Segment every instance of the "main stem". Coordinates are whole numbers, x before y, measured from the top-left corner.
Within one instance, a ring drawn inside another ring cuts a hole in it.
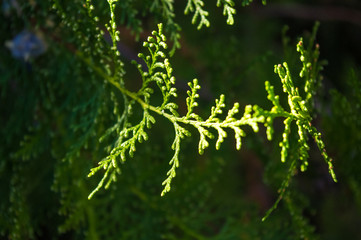
[[[223,122],[212,122],[192,120],[185,117],[178,117],[165,112],[145,102],[135,93],[128,90],[121,86],[119,82],[115,81],[114,78],[108,75],[99,67],[94,65],[89,59],[84,56],[82,52],[78,51],[77,50],[76,55],[92,69],[101,77],[118,89],[121,92],[139,103],[143,109],[147,109],[167,118],[167,119],[173,123],[176,122],[194,126],[200,126],[208,128],[211,127],[218,127],[229,128],[237,126],[248,125],[255,120],[254,118],[248,119],[242,118],[234,122],[227,123]],[[286,112],[282,113],[276,113],[268,112],[278,117],[288,117],[292,116]],[[260,117],[255,121],[260,122],[264,122]]]

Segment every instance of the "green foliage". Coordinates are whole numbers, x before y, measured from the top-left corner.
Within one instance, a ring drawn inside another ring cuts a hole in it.
[[[360,148],[359,120],[361,95],[359,77],[354,70],[348,77],[349,87],[344,92],[333,90],[327,113],[319,94],[324,85],[321,73],[326,62],[320,60],[320,47],[316,42],[317,22],[311,34],[297,40],[296,51],[288,46],[290,40],[284,36],[285,60],[278,58],[278,49],[264,53],[251,51],[261,45],[259,32],[268,32],[245,13],[245,20],[238,24],[235,18],[238,7],[250,5],[253,1],[218,0],[214,5],[200,0],[189,0],[183,3],[170,0],[122,1],[21,1],[5,1],[0,17],[1,42],[5,48],[0,48],[1,132],[5,143],[0,146],[0,236],[7,239],[278,239],[317,239],[319,234],[313,218],[313,208],[324,211],[322,217],[332,216],[332,200],[324,205],[320,196],[307,192],[318,187],[316,178],[337,181],[332,158],[347,160],[335,162],[339,183],[343,192],[352,192],[357,207],[361,208],[359,164]],[[180,32],[183,23],[180,14],[192,14],[191,23],[203,32],[193,32],[191,38],[184,29],[181,49]],[[219,28],[215,14],[220,7],[228,25],[240,24],[231,29]],[[217,67],[207,66],[198,54],[208,53],[205,57]],[[279,35],[281,26],[276,22],[270,32]],[[137,39],[143,40],[142,50],[138,49]],[[284,62],[274,66],[274,75],[270,66],[275,62]],[[247,90],[256,97],[248,100]],[[218,44],[206,45],[210,38]],[[272,33],[265,42],[272,44]],[[247,32],[239,37],[239,28]],[[320,158],[327,164],[318,165]],[[201,76],[188,82],[194,75]],[[214,28],[205,30],[211,23]],[[337,188],[329,183],[328,188]]]
[[[210,23],[207,17],[209,13],[205,10],[201,8],[205,5],[204,4],[202,0],[189,0],[187,3],[187,5],[184,11],[185,14],[187,14],[190,12],[194,12],[194,14],[192,18],[192,24],[195,24],[197,21],[198,16],[200,19],[200,21],[197,28],[200,29],[201,29],[204,24],[207,27],[211,26],[210,25]]]
[[[209,15],[208,11],[204,10],[204,2],[201,0],[188,0],[186,7],[184,11],[185,14],[192,13],[194,12],[192,19],[192,24],[196,24],[199,17],[199,22],[197,28],[198,30],[202,28],[202,26],[210,27],[210,23],[207,17]],[[236,14],[235,3],[233,0],[217,0],[217,7],[219,7],[223,6],[223,15],[228,17],[226,21],[228,25],[233,25],[234,23],[234,15]],[[253,0],[242,0],[241,3],[242,6],[246,6],[253,2]],[[266,0],[261,0],[264,5],[266,4]]]
[[[209,146],[209,139],[215,138],[210,129],[215,130],[218,135],[216,143],[216,150],[220,149],[221,144],[227,136],[226,129],[234,130],[237,150],[241,149],[241,137],[245,136],[245,132],[240,127],[244,125],[250,125],[255,133],[259,131],[258,123],[265,123],[267,130],[267,139],[272,140],[273,122],[276,117],[283,117],[285,126],[282,140],[279,144],[281,148],[281,161],[285,162],[288,156],[289,147],[289,138],[292,122],[296,123],[298,130],[297,159],[301,160],[300,171],[306,171],[308,164],[308,134],[314,139],[328,166],[332,178],[337,181],[333,170],[332,161],[327,154],[320,133],[311,124],[311,115],[305,104],[311,99],[317,76],[314,69],[319,70],[317,58],[311,58],[314,62],[309,62],[312,48],[308,51],[304,49],[302,39],[298,42],[297,49],[301,54],[300,58],[303,64],[300,77],[305,79],[305,89],[306,99],[303,100],[293,82],[287,63],[276,65],[275,70],[282,82],[283,90],[287,95],[290,112],[286,111],[280,104],[278,95],[275,95],[273,87],[267,80],[265,84],[269,99],[274,105],[270,112],[256,106],[246,105],[242,118],[238,119],[233,116],[239,112],[239,103],[235,103],[233,108],[229,110],[225,119],[221,120],[219,116],[223,113],[225,97],[223,94],[215,101],[216,105],[212,107],[210,116],[204,121],[193,109],[198,105],[196,98],[200,97],[197,92],[200,87],[196,79],[188,85],[192,88],[186,100],[187,108],[187,114],[181,118],[176,110],[178,107],[176,103],[170,101],[170,96],[177,97],[176,89],[171,86],[175,84],[175,78],[172,74],[173,70],[164,52],[167,48],[165,37],[162,33],[162,27],[160,23],[158,32],[154,31],[143,46],[147,48],[150,54],[146,56],[142,54],[138,54],[146,64],[148,71],[144,72],[140,64],[137,66],[142,77],[142,88],[136,93],[132,93],[121,87],[114,80],[109,79],[110,83],[117,87],[121,92],[140,104],[143,109],[143,118],[138,124],[134,126],[127,122],[121,131],[114,147],[111,151],[109,156],[100,162],[98,167],[92,169],[89,177],[102,168],[106,170],[104,176],[95,190],[90,194],[89,198],[103,186],[105,180],[109,178],[105,186],[107,189],[111,182],[116,180],[115,173],[120,171],[118,166],[117,159],[120,155],[121,162],[125,161],[126,151],[132,157],[136,149],[134,143],[149,139],[144,127],[150,128],[155,122],[155,118],[149,114],[150,110],[166,118],[174,125],[175,137],[172,147],[175,153],[169,164],[173,167],[167,172],[168,177],[163,183],[165,187],[161,194],[162,196],[169,191],[172,180],[176,175],[175,171],[179,164],[178,156],[180,151],[180,141],[186,136],[190,136],[190,132],[178,124],[193,126],[198,130],[200,137],[198,148],[199,154],[203,154],[205,149]],[[162,93],[163,101],[160,106],[149,105],[151,94],[155,91],[149,86],[152,81],[156,83]],[[318,56],[318,46],[313,54]],[[119,118],[124,119],[128,118],[127,114]],[[313,36],[316,34],[316,27]],[[313,42],[314,37],[310,40]]]

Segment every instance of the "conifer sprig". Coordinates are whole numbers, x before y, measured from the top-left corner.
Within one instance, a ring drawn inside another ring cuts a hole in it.
[[[123,64],[120,60],[119,55],[120,57],[120,53],[117,48],[117,45],[120,40],[120,33],[118,29],[117,28],[117,24],[115,12],[115,8],[117,3],[117,0],[107,0],[108,4],[109,4],[110,14],[110,19],[108,24],[105,24],[105,26],[110,35],[112,42],[111,50],[113,59],[114,70],[113,71],[113,75],[117,77],[119,82],[123,85],[124,85],[122,77],[124,69],[123,68]]]
[[[170,56],[173,56],[174,53],[177,48],[180,48],[180,41],[179,43],[180,36],[179,32],[181,28],[180,27],[175,21],[174,5],[173,7],[174,1],[172,0],[154,0],[156,1],[152,1],[152,6],[151,4],[150,10],[151,12],[155,12],[159,10],[160,9],[162,9],[161,14],[163,19],[166,20],[166,25],[165,27],[167,32],[169,32],[169,38],[173,43],[173,45],[170,51]]]
[[[302,69],[300,72],[300,77],[305,79],[304,91],[305,93],[305,101],[306,105],[313,108],[313,97],[320,86],[322,76],[319,74],[322,70],[325,63],[324,61],[319,62],[319,54],[320,56],[319,48],[319,44],[313,44],[315,40],[318,27],[319,27],[319,22],[316,22],[312,33],[310,39],[308,46],[305,47],[303,43],[302,38],[297,45],[297,51],[301,54],[300,59],[302,63]]]
[[[162,94],[163,98],[163,104],[158,108],[162,111],[167,109],[175,115],[179,115],[176,111],[177,107],[174,103],[170,102],[170,97],[177,97],[176,88],[174,88],[175,78],[172,74],[173,70],[166,55],[164,51],[167,49],[166,39],[162,32],[162,25],[159,25],[159,31],[153,31],[152,34],[154,36],[148,38],[146,42],[142,45],[147,48],[149,52],[148,56],[141,53],[137,56],[142,59],[146,64],[148,71],[143,72],[141,64],[137,65],[139,71],[142,77],[142,85],[141,89],[137,93],[137,95],[144,95],[144,102],[148,104],[150,97],[153,92],[153,88],[149,86],[152,82],[156,83]]]
[[[194,12],[194,14],[192,18],[192,24],[195,24],[197,21],[198,17],[200,18],[199,25],[198,23],[197,29],[201,29],[203,25],[207,27],[211,26],[210,25],[210,23],[207,17],[209,13],[205,10],[203,9],[204,5],[204,2],[201,0],[188,0],[186,7],[184,11],[184,14],[187,14],[191,12]]]
[[[167,173],[167,178],[163,181],[162,185],[164,185],[164,188],[160,196],[164,196],[164,194],[170,191],[172,179],[176,176],[176,170],[179,166],[179,159],[178,159],[180,151],[180,144],[182,139],[186,136],[190,136],[190,132],[185,129],[175,122],[173,125],[174,125],[175,134],[175,138],[172,145],[172,149],[175,151],[173,156],[169,163],[170,166],[171,164],[171,168]]]
[[[179,157],[181,143],[184,138],[191,135],[189,130],[190,126],[198,130],[199,137],[198,148],[199,154],[203,154],[205,149],[209,147],[211,139],[216,138],[215,148],[220,149],[222,143],[227,136],[227,131],[231,130],[235,133],[236,149],[241,149],[241,138],[245,136],[245,132],[242,127],[248,125],[255,132],[259,131],[259,124],[265,125],[268,140],[272,140],[273,130],[273,122],[275,118],[284,118],[285,127],[280,144],[282,162],[292,159],[291,168],[280,189],[280,196],[271,211],[275,208],[289,184],[297,166],[300,165],[300,171],[306,171],[308,163],[309,135],[314,139],[323,157],[328,165],[331,176],[336,181],[331,159],[327,155],[321,135],[311,123],[312,119],[309,109],[306,105],[306,100],[300,96],[298,89],[294,84],[288,64],[284,63],[275,66],[275,72],[281,80],[283,91],[287,96],[289,110],[281,106],[279,96],[275,94],[274,87],[266,80],[265,85],[267,97],[274,106],[269,110],[265,110],[258,106],[246,105],[242,116],[238,117],[240,104],[235,103],[231,109],[225,111],[225,95],[221,96],[215,100],[215,105],[211,108],[210,115],[205,120],[194,111],[198,105],[197,100],[199,96],[198,91],[200,87],[196,78],[189,85],[190,89],[186,99],[187,113],[181,117],[176,110],[178,106],[172,99],[177,97],[172,67],[165,51],[167,48],[166,39],[162,32],[162,24],[158,24],[158,31],[153,31],[151,36],[143,45],[148,51],[148,55],[138,54],[147,66],[147,71],[143,70],[140,64],[137,66],[141,75],[143,83],[139,91],[135,93],[130,92],[124,88],[111,77],[105,77],[108,82],[120,90],[122,94],[130,98],[132,103],[139,103],[143,110],[143,118],[139,123],[134,125],[130,123],[124,124],[115,145],[109,155],[99,163],[98,167],[92,169],[89,177],[101,169],[105,169],[105,174],[97,187],[89,197],[99,190],[107,180],[106,187],[117,178],[115,174],[120,172],[117,161],[124,162],[128,154],[131,158],[136,150],[136,143],[147,140],[148,136],[145,130],[155,123],[155,119],[149,112],[155,113],[167,119],[173,124],[175,136],[171,147],[175,152],[169,163],[171,167],[167,173],[167,177],[163,182],[164,188],[161,194],[162,196],[171,190],[171,183],[176,174],[176,169],[180,166]],[[163,98],[162,104],[154,106],[150,103],[155,84],[159,88]],[[292,132],[292,124],[296,124],[298,141],[296,146],[290,146],[290,139]],[[312,75],[300,75],[306,84]],[[308,50],[302,49],[301,56],[308,54]],[[297,46],[303,46],[302,38]],[[300,164],[296,163],[299,158]],[[307,68],[312,69],[312,65]],[[101,70],[97,68],[96,72]],[[100,75],[104,77],[105,73]],[[305,71],[303,67],[301,71]]]
[[[184,11],[184,14],[193,13],[192,22],[192,24],[196,24],[199,18],[199,22],[197,28],[198,30],[202,28],[204,26],[209,27],[210,23],[208,19],[207,20],[208,15],[208,11],[204,10],[204,2],[201,0],[188,0],[187,3],[186,7]],[[234,23],[234,15],[236,14],[235,3],[233,0],[217,0],[217,7],[219,7],[223,6],[223,15],[228,17],[226,21],[228,25],[233,25]],[[250,4],[254,0],[242,0],[241,3],[242,6],[246,6]],[[267,4],[266,3],[266,0],[262,0],[263,5]]]
[[[234,19],[233,15],[237,14],[236,13],[236,9],[234,8],[235,4],[234,1],[230,0],[217,0],[217,7],[221,7],[223,4],[223,15],[226,16],[227,16],[227,24],[229,25],[233,25],[234,23]]]

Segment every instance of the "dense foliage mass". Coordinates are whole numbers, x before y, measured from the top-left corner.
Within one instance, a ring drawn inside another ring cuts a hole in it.
[[[218,0],[213,3],[200,0],[174,1],[170,0],[142,1],[133,0],[83,1],[37,1],[3,0],[0,15],[0,44],[1,134],[3,142],[0,147],[0,236],[5,239],[320,239],[360,238],[361,234],[357,226],[361,224],[361,181],[359,160],[361,156],[361,85],[357,54],[361,49],[356,43],[351,50],[340,49],[338,44],[346,39],[357,41],[361,36],[357,18],[359,2],[350,0],[341,7],[312,1],[309,5],[287,4],[282,1]]]

